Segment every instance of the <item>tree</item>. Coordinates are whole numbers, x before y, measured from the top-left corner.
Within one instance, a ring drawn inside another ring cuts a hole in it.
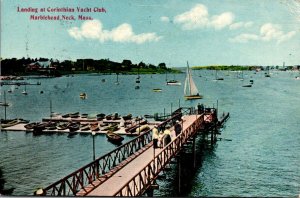
[[[166,64],[164,63],[159,63],[158,66],[159,69],[167,69],[166,66]]]
[[[141,61],[138,65],[139,68],[146,68],[146,64],[142,62]]]
[[[126,70],[130,70],[132,65],[132,64],[131,60],[123,60],[123,62],[121,64],[123,69]]]

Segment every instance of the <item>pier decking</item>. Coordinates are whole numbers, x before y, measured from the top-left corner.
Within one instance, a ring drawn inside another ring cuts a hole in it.
[[[158,126],[159,128],[163,128],[167,125],[171,125],[177,120],[182,119],[181,124],[182,128],[182,132],[169,143],[162,148],[153,149],[153,146],[151,129],[119,147],[107,154],[99,158],[51,185],[43,189],[45,195],[50,196],[137,196],[141,196],[147,190],[151,189],[156,185],[155,181],[159,174],[171,160],[173,157],[177,156],[185,144],[192,139],[194,149],[195,147],[195,137],[198,132],[205,130],[207,124],[214,127],[209,128],[217,129],[217,114],[215,109],[199,112],[191,108],[181,112],[177,110],[175,115]],[[216,141],[216,131],[210,130],[212,141]],[[212,118],[209,122],[204,118],[208,116]],[[173,126],[170,131],[174,134]],[[219,123],[223,123],[222,119]]]

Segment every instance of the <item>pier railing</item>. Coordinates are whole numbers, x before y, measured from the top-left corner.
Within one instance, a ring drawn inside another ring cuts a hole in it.
[[[170,161],[170,160],[178,154],[182,147],[190,138],[194,136],[197,131],[201,126],[204,122],[204,115],[202,114],[197,118],[195,122],[181,133],[172,141],[149,163],[137,174],[128,182],[123,186],[120,189],[114,196],[142,196],[145,191],[152,185],[159,174],[165,167]]]
[[[98,186],[102,183],[109,177],[113,174],[112,170],[118,168],[123,161],[144,147],[152,141],[152,136],[150,128],[149,130],[130,141],[120,146],[114,150],[98,158],[94,161],[88,164],[65,177],[47,187],[43,189],[46,196],[77,196],[79,191],[81,195],[85,195],[89,193],[92,189]],[[169,119],[162,123],[161,123],[159,127],[164,127],[168,123],[172,123],[184,114],[189,114],[193,111],[191,111],[187,108],[185,108],[182,113],[182,108],[179,109],[175,115],[174,115]]]

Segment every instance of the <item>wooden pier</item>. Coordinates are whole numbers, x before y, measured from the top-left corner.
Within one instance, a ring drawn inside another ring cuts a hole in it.
[[[157,187],[156,180],[158,176],[170,162],[172,158],[176,157],[188,142],[193,142],[193,148],[195,151],[195,138],[198,133],[203,133],[207,129],[211,136],[212,143],[216,141],[217,131],[212,129],[217,129],[218,122],[223,124],[230,114],[224,114],[222,121],[217,119],[217,110],[212,108],[208,111],[199,111],[192,108],[180,108],[180,111],[176,110],[176,114],[171,118],[160,124],[157,128],[164,129],[166,125],[173,125],[176,120],[181,120],[182,131],[179,135],[175,136],[171,142],[163,147],[154,149],[152,139],[152,134],[151,129],[103,156],[96,159],[92,162],[65,177],[58,181],[43,189],[43,195],[50,196],[142,196],[146,191],[150,192]],[[171,133],[174,134],[174,127],[171,127]],[[180,187],[180,176],[178,183]],[[193,163],[195,164],[195,158]]]

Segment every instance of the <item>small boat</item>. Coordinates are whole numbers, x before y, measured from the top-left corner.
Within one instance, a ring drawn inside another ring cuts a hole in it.
[[[88,116],[88,114],[84,113],[85,114],[81,114],[81,118],[87,118]]]
[[[125,132],[129,133],[133,133],[137,131],[135,130],[140,127],[142,125],[146,124],[147,122],[147,120],[142,120],[139,122],[135,122],[137,123],[125,129]]]
[[[76,131],[79,130],[80,126],[80,123],[78,122],[71,122],[69,123],[68,124],[68,128],[71,134],[72,133]]]
[[[154,115],[145,114],[144,117],[147,118],[154,118]]]
[[[0,129],[1,128],[5,128],[10,127],[16,125],[20,123],[18,119],[14,119],[14,120],[1,121]]]
[[[107,126],[102,129],[104,131],[109,131],[113,132],[119,130],[119,128],[117,124],[112,124],[114,125]]]
[[[105,118],[107,120],[111,120],[112,119],[112,115],[106,115]]]
[[[117,134],[110,131],[109,130],[106,134],[108,141],[109,141],[116,144],[120,144],[124,139],[123,137]]]
[[[56,122],[54,122],[48,121],[50,122],[45,123],[45,129],[50,130],[55,130],[57,125]]]
[[[89,127],[91,131],[99,131],[99,127],[98,122],[93,122],[95,123],[91,123],[90,122]]]
[[[122,118],[120,118],[118,113],[115,113],[113,117],[112,115],[112,120],[120,120]]]
[[[66,115],[62,115],[62,118],[67,118],[71,116],[68,114],[64,114]]]
[[[86,131],[90,130],[90,128],[89,124],[81,124],[81,126],[80,130],[82,131]]]
[[[244,85],[241,87],[252,87],[252,85],[250,84],[246,84],[248,85]]]
[[[108,123],[100,123],[100,125],[99,123],[100,127],[105,127],[109,125]]]
[[[168,80],[166,84],[169,85],[175,85],[180,86],[181,84],[179,81],[175,80],[170,80],[169,82]]]
[[[161,92],[162,90],[163,89],[156,88],[152,90],[155,92]]]
[[[36,132],[42,132],[46,127],[46,123],[40,122],[41,123],[37,123],[34,127],[33,125],[33,131]]]
[[[9,106],[9,103],[5,102],[0,102],[0,106]]]
[[[136,85],[138,86],[135,86],[135,89],[140,89],[140,86]]]
[[[173,80],[168,80],[168,76],[167,78],[168,74],[166,71],[166,85],[172,85],[179,86],[182,84],[177,80],[175,80],[175,73],[174,76]]]
[[[125,120],[130,120],[132,118],[132,114],[129,114],[125,116],[123,116],[121,117]]]
[[[57,124],[56,128],[59,130],[64,130],[68,129],[68,123],[66,122],[61,122]]]
[[[80,98],[82,99],[86,99],[87,95],[86,93],[80,93]]]
[[[191,70],[190,72],[188,61],[187,63],[187,68],[185,84],[184,91],[184,97],[188,100],[200,99],[204,97],[203,96],[199,94],[199,92],[192,78]]]
[[[151,128],[147,125],[143,125],[141,126],[137,128],[136,127],[136,132],[139,133],[140,133],[149,129]]]
[[[105,82],[105,79],[100,80],[103,82]]]
[[[105,114],[101,113],[96,115],[96,119],[99,121],[103,120],[105,118]]]
[[[79,116],[79,112],[75,112],[77,113],[71,113],[70,112],[69,117],[74,118],[78,118]]]
[[[26,128],[24,129],[31,130],[35,127],[33,126],[35,126],[39,123],[35,122],[32,122],[33,123],[26,124],[24,127]]]

